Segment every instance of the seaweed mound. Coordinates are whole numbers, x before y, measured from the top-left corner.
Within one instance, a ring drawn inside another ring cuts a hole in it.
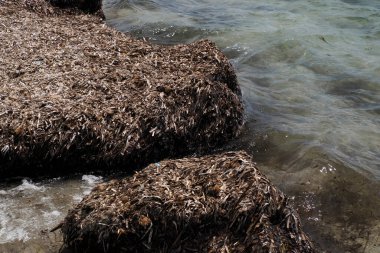
[[[260,173],[245,152],[230,152],[224,154],[164,161],[150,165],[132,176],[121,180],[114,180],[107,183],[100,184],[74,208],[70,210],[61,227],[66,245],[78,252],[240,252],[314,252],[313,245],[302,230],[298,215],[288,203],[285,195],[274,187],[264,175]]]
[[[102,10],[102,0],[49,0],[52,5],[57,6],[61,8],[77,8],[84,11],[84,12],[91,13],[95,13]]]
[[[0,5],[4,6],[6,5],[11,6],[9,5],[17,6],[21,7],[33,12],[47,16],[62,15],[62,14],[69,15],[80,15],[86,13],[95,15],[105,19],[105,17],[102,8],[102,0],[0,0]]]
[[[42,9],[56,8],[41,0],[24,0],[22,5],[18,1],[0,0],[0,172],[3,177],[19,175],[27,176],[40,174],[66,173],[70,170],[103,169],[141,166],[158,159],[181,155],[197,149],[205,149],[221,143],[237,134],[243,121],[243,108],[240,98],[240,91],[234,71],[227,59],[210,41],[205,40],[186,45],[179,45],[170,47],[155,45],[131,37],[105,25],[99,17],[85,14],[71,15],[64,12],[59,15],[45,15],[43,11],[35,11],[40,1],[47,5]]]

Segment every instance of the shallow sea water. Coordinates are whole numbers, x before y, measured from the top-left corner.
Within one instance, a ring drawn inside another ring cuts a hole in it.
[[[155,43],[166,44],[186,43],[205,38],[213,40],[230,59],[236,70],[246,108],[246,124],[240,137],[227,145],[224,149],[244,149],[254,156],[262,171],[280,188],[291,197],[302,218],[304,227],[321,251],[330,252],[361,252],[380,253],[380,1],[376,0],[218,0],[105,0],[104,9],[109,24],[122,31]],[[55,252],[59,247],[60,235],[45,232],[61,220],[69,208],[83,196],[100,178],[86,175],[75,178],[46,180],[38,182],[27,180],[0,186],[0,252]]]
[[[87,175],[69,177],[67,178],[56,178],[34,182],[29,179],[22,179],[20,183],[16,182],[10,183],[0,185],[0,252],[5,253],[14,253],[57,252],[61,246],[62,238],[58,232],[50,233],[49,231],[58,225],[65,216],[69,208],[74,204],[80,202],[84,195],[88,194],[95,185],[103,180],[101,176]]]

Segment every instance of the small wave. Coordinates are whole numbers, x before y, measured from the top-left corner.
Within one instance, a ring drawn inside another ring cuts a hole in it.
[[[38,239],[40,231],[48,230],[57,225],[58,221],[62,220],[68,209],[72,204],[80,201],[84,195],[90,191],[95,185],[103,180],[101,176],[87,175],[83,175],[80,180],[76,179],[65,179],[59,178],[52,180],[35,183],[29,180],[25,179],[18,185],[4,189],[0,189],[0,244],[5,243],[12,243],[17,241],[24,242],[31,240]]]
[[[101,176],[87,175],[83,175],[82,177],[82,181],[86,181],[84,182],[90,186],[92,186],[96,184],[101,182],[102,181],[102,177]]]
[[[45,187],[43,186],[39,186],[30,181],[26,179],[23,179],[22,182],[22,184],[14,188],[13,191],[19,191],[19,192],[27,190],[38,191],[43,192],[41,191],[45,191]]]
[[[13,188],[6,190],[0,190],[0,195],[7,196],[7,195],[12,196],[16,195],[17,194],[24,193],[31,194],[37,192],[43,192],[47,189],[46,188],[45,186],[40,186],[37,184],[33,183],[33,182],[26,179],[23,179],[21,184]]]

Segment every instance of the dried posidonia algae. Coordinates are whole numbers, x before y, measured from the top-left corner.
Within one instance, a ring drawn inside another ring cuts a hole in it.
[[[92,6],[88,0],[67,1],[51,0],[0,0],[0,172],[2,177],[17,176],[32,176],[90,169],[131,168],[164,158],[178,156],[199,149],[207,149],[237,135],[243,120],[243,108],[240,98],[240,91],[234,71],[227,59],[212,42],[205,40],[186,45],[166,46],[154,45],[131,37],[107,26],[99,15],[88,14],[98,12],[98,1]]]
[[[199,158],[187,158],[175,160],[168,160],[151,164],[142,170],[127,178],[97,185],[92,192],[70,211],[61,225],[65,246],[76,252],[237,252],[303,252],[315,252],[312,243],[302,230],[298,214],[289,204],[286,196],[271,184],[269,180],[259,171],[245,152],[229,152],[223,154],[206,156]]]

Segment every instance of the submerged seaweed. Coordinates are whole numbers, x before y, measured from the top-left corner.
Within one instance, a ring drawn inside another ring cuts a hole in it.
[[[133,176],[123,179],[100,184],[73,209],[69,213],[62,225],[65,245],[79,252],[278,252],[314,252],[313,245],[302,230],[298,215],[288,203],[286,196],[272,185],[266,177],[260,173],[247,154],[243,152],[231,152],[218,155],[164,161],[150,165]]]
[[[165,157],[175,156],[200,148],[206,149],[236,135],[243,121],[243,107],[239,96],[240,92],[233,69],[225,56],[208,40],[170,47],[154,45],[144,41],[134,39],[105,25],[99,17],[78,12],[59,12],[47,2],[40,0],[11,1],[3,0],[0,4],[0,171],[3,177],[18,175],[32,175],[57,172],[66,173],[70,170],[87,169],[104,169],[125,165],[137,166]]]

